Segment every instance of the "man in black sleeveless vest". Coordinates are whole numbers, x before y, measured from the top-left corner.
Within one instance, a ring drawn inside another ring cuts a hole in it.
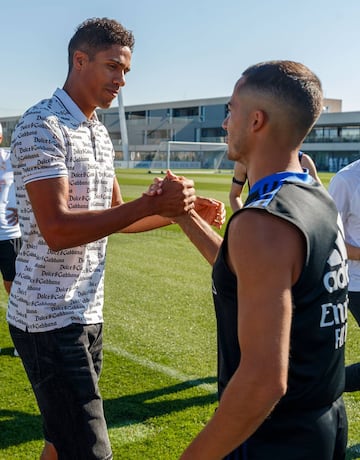
[[[344,350],[347,322],[347,290],[348,278],[346,254],[341,223],[334,204],[323,187],[302,170],[298,160],[298,152],[304,139],[322,111],[322,92],[320,80],[304,65],[290,61],[271,61],[252,66],[246,70],[236,84],[229,103],[229,113],[222,126],[227,132],[228,158],[244,164],[251,187],[247,201],[242,209],[234,213],[229,222],[223,240],[193,210],[176,220],[204,256],[213,266],[213,290],[218,332],[218,374],[219,406],[211,420],[183,453],[181,460],[331,460],[345,460],[347,437],[347,418],[341,395],[344,389]]]

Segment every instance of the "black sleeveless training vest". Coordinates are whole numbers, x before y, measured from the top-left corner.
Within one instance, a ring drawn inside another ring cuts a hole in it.
[[[243,209],[236,212],[231,218],[246,209],[263,210],[288,221],[301,230],[306,242],[306,256],[304,265],[299,279],[292,289],[293,299],[293,309],[288,380],[288,390],[277,406],[276,411],[292,410],[296,408],[319,408],[330,404],[340,396],[344,388],[344,345],[346,337],[347,319],[347,288],[348,280],[346,252],[343,237],[342,227],[335,205],[325,189],[306,173],[289,173],[285,172],[269,176],[256,183],[251,189]],[[237,312],[242,306],[237,304],[237,281],[226,262],[228,231],[228,225],[220,251],[213,268],[213,293],[217,322],[218,348],[218,382],[219,398],[238,366],[241,358],[237,333]],[[276,259],[273,265],[268,267],[269,271],[276,269]]]

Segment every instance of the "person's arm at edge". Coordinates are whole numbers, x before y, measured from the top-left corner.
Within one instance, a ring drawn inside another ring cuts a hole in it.
[[[234,212],[242,208],[243,206],[243,202],[241,196],[242,191],[243,189],[243,185],[239,185],[233,182],[232,182],[229,194],[229,200],[232,211]]]
[[[337,173],[332,179],[329,184],[328,191],[334,202],[337,208],[339,214],[343,223],[344,228],[346,228],[352,194],[351,186],[348,181],[344,178],[342,174]],[[345,241],[348,259],[360,261],[360,247],[356,246]]]
[[[234,169],[234,172],[230,189],[229,196],[229,201],[233,212],[234,212],[243,207],[243,202],[241,196],[242,191],[244,185],[246,181],[246,170],[244,166],[240,163],[236,161]]]
[[[181,456],[181,460],[219,460],[246,440],[260,425],[286,391],[289,353],[292,306],[291,287],[299,275],[301,261],[297,268],[295,258],[304,259],[302,237],[294,227],[271,216],[266,215],[266,230],[264,230],[264,219],[258,216],[246,216],[241,224],[242,213],[232,221],[229,231],[229,244],[230,264],[238,279],[242,280],[238,285],[238,302],[241,307],[238,316],[238,324],[241,352],[241,363],[224,392],[214,416]],[[269,269],[277,259],[277,270]],[[238,234],[247,235],[240,243]],[[294,251],[289,254],[288,247],[295,247]],[[263,285],[259,289],[259,279]]]
[[[345,242],[345,244],[347,251],[348,258],[349,260],[360,261],[360,247],[356,246],[350,244]]]
[[[301,159],[301,163],[302,167],[307,168],[309,172],[309,173],[315,180],[321,184],[322,183],[320,178],[317,172],[317,169],[314,162],[310,156],[308,154],[304,153],[303,154]]]

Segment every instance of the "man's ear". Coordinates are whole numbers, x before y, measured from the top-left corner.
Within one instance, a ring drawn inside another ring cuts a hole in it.
[[[81,70],[81,69],[86,62],[88,61],[88,57],[87,54],[82,51],[78,50],[76,50],[73,55],[73,67],[77,70]]]
[[[266,123],[268,118],[266,113],[264,110],[258,109],[253,112],[252,123],[252,127],[254,132],[259,131]]]

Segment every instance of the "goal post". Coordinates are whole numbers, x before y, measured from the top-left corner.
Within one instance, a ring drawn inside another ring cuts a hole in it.
[[[227,143],[203,142],[169,141],[164,141],[159,144],[159,147],[151,163],[150,169],[212,169],[217,170],[225,156],[227,151]]]

